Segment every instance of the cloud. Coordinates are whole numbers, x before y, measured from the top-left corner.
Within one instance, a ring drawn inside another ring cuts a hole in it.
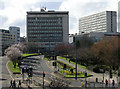
[[[59,3],[63,0],[56,0],[58,1],[54,0],[22,0],[24,1],[20,0],[0,0],[0,15],[3,16],[4,16],[2,19],[4,20],[4,18],[5,17],[9,18],[7,19],[9,20],[5,20],[5,23],[4,26],[1,25],[2,28],[6,29],[10,28],[8,27],[12,25],[19,26],[20,26],[21,30],[21,36],[26,36],[25,32],[26,26],[25,21],[26,23],[26,12],[29,11],[33,10],[34,11],[40,11],[40,7],[44,7],[41,5],[46,5],[48,8],[53,9],[54,9],[55,6],[57,10],[58,8],[61,3]]]
[[[25,27],[26,23],[26,20],[24,19],[20,20],[17,20],[10,24],[10,26],[15,26],[20,27],[20,34],[21,36],[25,36],[26,34],[26,25]]]
[[[4,9],[5,8],[4,3],[3,1],[0,1],[0,10]]]
[[[0,27],[4,27],[6,22],[8,21],[8,18],[4,16],[1,16],[0,14]]]
[[[69,21],[70,23],[69,25],[70,29],[70,33],[78,33],[78,19],[85,16],[102,11],[107,10],[116,10],[117,12],[117,8],[118,0],[0,0],[0,22],[1,20],[0,24],[1,28],[4,28],[8,29],[10,25],[13,25],[20,26],[21,30],[21,36],[26,36],[25,32],[26,30],[26,12],[29,11],[33,10],[34,11],[39,11],[40,9],[40,7],[46,6],[48,9],[57,10],[57,9],[63,11],[69,11],[69,15],[70,19]]]

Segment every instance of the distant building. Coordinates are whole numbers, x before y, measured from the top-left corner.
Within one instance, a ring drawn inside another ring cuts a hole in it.
[[[38,50],[42,48],[43,49],[50,50],[48,49],[53,48],[57,45],[56,44],[64,43],[68,43],[69,41],[69,35],[68,37],[69,29],[69,12],[65,11],[46,11],[43,9],[40,10],[42,11],[36,11],[38,12],[33,11],[27,12],[27,41],[30,43],[34,43],[38,44],[38,48],[37,48]]]
[[[12,45],[10,44],[13,44],[14,39],[14,35],[10,34],[9,30],[0,29],[0,55],[3,55],[4,54],[4,50],[8,47]]]
[[[27,42],[26,39],[26,37],[20,37],[20,42],[22,43]]]
[[[79,19],[79,34],[84,34],[92,32],[106,32],[110,33],[113,32],[113,33],[117,32],[117,21],[116,17],[117,19],[116,12],[117,11],[106,11],[98,13],[91,15],[87,16]]]
[[[10,34],[14,34],[15,35],[14,44],[21,42],[20,41],[20,28],[19,27],[11,26],[9,28]]]

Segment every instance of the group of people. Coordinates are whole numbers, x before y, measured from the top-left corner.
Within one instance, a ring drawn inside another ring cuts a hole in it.
[[[112,80],[112,86],[115,87],[115,82],[116,81]],[[108,85],[108,80],[106,78],[105,82],[107,88]],[[110,82],[110,81],[109,80],[109,82]]]
[[[10,83],[10,87],[15,89],[17,86],[16,85],[16,81],[15,80],[11,80]],[[18,88],[21,87],[21,80],[19,80],[18,87]]]

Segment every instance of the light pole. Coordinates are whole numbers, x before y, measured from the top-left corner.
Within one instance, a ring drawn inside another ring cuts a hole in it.
[[[75,78],[77,81],[77,44],[75,50],[76,53],[74,54],[76,54],[75,59]]]
[[[75,37],[75,42],[76,42],[75,47],[75,80],[77,80],[77,45],[78,45],[76,41],[76,39]],[[68,36],[71,35],[73,34],[68,34]]]

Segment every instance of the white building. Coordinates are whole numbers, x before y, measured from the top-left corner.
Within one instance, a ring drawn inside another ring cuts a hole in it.
[[[14,45],[15,44],[20,42],[20,28],[19,27],[11,26],[9,28],[10,34],[14,34],[15,37],[14,41]]]
[[[117,32],[117,21],[116,16],[117,18],[116,13],[115,11],[104,11],[99,13],[98,13],[84,17],[79,19],[79,34],[84,34],[92,32],[110,32],[108,33],[113,32]]]

